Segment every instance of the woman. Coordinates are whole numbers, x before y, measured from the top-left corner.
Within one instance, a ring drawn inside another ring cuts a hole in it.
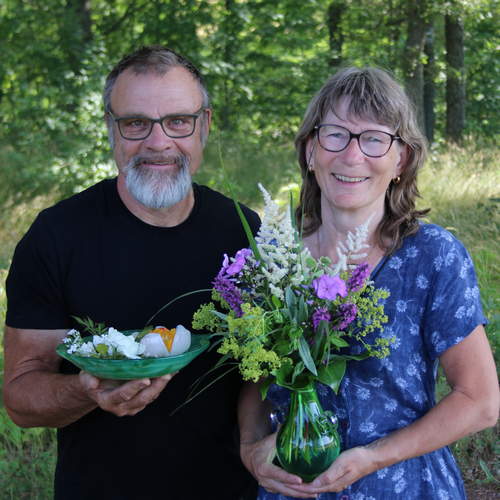
[[[384,307],[389,320],[383,334],[397,338],[388,358],[350,362],[337,396],[326,386],[317,386],[322,404],[338,416],[343,452],[326,471],[309,484],[273,464],[276,433],[270,433],[268,413],[271,404],[285,408],[289,400],[287,390],[273,385],[266,402],[261,403],[256,385],[247,386],[240,403],[241,460],[260,483],[259,499],[308,498],[320,495],[322,499],[390,500],[463,499],[465,494],[459,471],[447,445],[464,436],[495,424],[498,416],[499,394],[495,366],[483,326],[486,321],[483,315],[472,261],[461,243],[443,228],[418,221],[428,212],[415,210],[417,172],[425,160],[425,141],[418,129],[410,101],[400,86],[384,70],[347,68],[330,78],[310,103],[296,141],[303,182],[297,217],[304,230],[304,242],[314,257],[327,256],[336,261],[336,246],[345,240],[347,234],[370,218],[367,259],[372,269],[371,277],[377,287],[386,287],[391,293]],[[435,405],[435,379],[438,362],[442,367],[452,391]]]

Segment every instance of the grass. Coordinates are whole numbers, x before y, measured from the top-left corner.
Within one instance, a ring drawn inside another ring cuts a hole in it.
[[[498,367],[500,355],[499,347],[500,315],[499,299],[500,259],[498,254],[500,185],[497,151],[481,150],[471,145],[464,148],[451,148],[433,151],[429,162],[422,172],[419,182],[422,198],[419,206],[432,208],[429,220],[449,229],[466,245],[474,260],[481,289],[484,310],[490,322],[487,331]],[[299,181],[298,170],[290,147],[275,145],[268,149],[257,144],[224,139],[212,145],[207,150],[205,163],[196,181],[224,191],[221,155],[224,159],[225,169],[234,184],[238,198],[256,209],[260,206],[261,198],[256,185],[260,181],[275,195],[287,200],[288,187],[296,186]],[[20,429],[12,423],[0,404],[0,500],[15,499],[44,500],[52,498],[52,478],[55,462],[55,431],[46,429]],[[458,441],[452,447],[468,486],[498,488],[500,474],[498,428],[492,428]],[[20,205],[3,215],[0,228],[0,322],[4,320],[6,304],[3,284],[15,245],[40,209],[52,203],[53,197],[38,197],[29,204]],[[444,379],[440,377],[438,387],[438,398],[449,390]],[[3,375],[3,354],[0,347],[0,369]]]

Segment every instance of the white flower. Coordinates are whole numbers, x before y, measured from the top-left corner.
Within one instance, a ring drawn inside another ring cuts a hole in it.
[[[97,353],[92,342],[84,342],[82,345],[77,348],[75,345],[75,348],[76,354],[86,357],[94,356],[98,354]],[[68,349],[68,352],[73,352]]]
[[[134,336],[128,336],[111,327],[109,329],[104,343],[113,349],[118,353],[123,355],[130,359],[139,359],[145,348],[136,342]],[[96,345],[96,341],[94,339],[94,345]]]
[[[113,328],[109,328],[107,333],[102,335],[94,335],[90,341],[84,341],[81,337],[79,332],[72,329],[62,341],[67,345],[67,353],[88,357],[95,356],[111,356],[120,355],[130,359],[138,359],[144,351],[144,347],[140,343],[136,342],[134,335],[126,335]]]

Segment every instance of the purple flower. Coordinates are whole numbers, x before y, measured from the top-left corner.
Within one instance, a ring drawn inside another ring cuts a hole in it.
[[[222,276],[220,272],[213,282],[214,289],[222,296],[222,298],[226,301],[230,307],[235,313],[237,317],[241,317],[243,313],[240,307],[243,301],[242,299],[240,290],[236,286],[229,278]]]
[[[312,285],[318,297],[323,299],[334,300],[336,299],[337,295],[344,297],[347,295],[347,291],[346,284],[340,277],[327,275],[326,274],[312,281]]]
[[[312,321],[314,330],[317,330],[318,326],[321,321],[327,321],[327,322],[331,320],[331,315],[327,309],[323,307],[324,308],[320,308],[316,309],[312,315]]]
[[[371,271],[369,264],[367,262],[363,262],[355,268],[347,282],[347,286],[349,291],[357,291],[362,288],[365,282]]]
[[[246,248],[238,251],[235,256],[233,263],[227,266],[225,270],[227,275],[231,276],[240,272],[245,264],[246,258],[250,255],[252,255],[252,251]]]
[[[345,303],[340,305],[338,309],[339,317],[340,321],[336,327],[339,330],[344,330],[349,325],[353,322],[356,317],[357,313],[357,306],[352,303]]]

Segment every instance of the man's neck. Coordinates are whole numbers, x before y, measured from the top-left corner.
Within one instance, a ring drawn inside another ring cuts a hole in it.
[[[192,187],[189,191],[186,197],[178,203],[170,207],[157,209],[153,209],[146,206],[139,202],[130,194],[125,185],[125,181],[122,176],[118,176],[117,185],[118,193],[122,201],[126,207],[131,213],[142,221],[152,226],[165,227],[174,227],[180,224],[188,218],[194,206],[194,193]]]

